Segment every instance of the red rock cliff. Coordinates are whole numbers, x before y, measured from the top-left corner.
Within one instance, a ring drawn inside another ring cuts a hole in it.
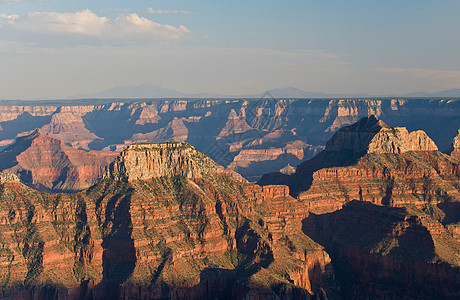
[[[89,189],[76,194],[44,194],[36,192],[13,180],[3,183],[0,204],[0,231],[4,252],[0,253],[0,277],[10,297],[43,296],[49,297],[106,299],[119,298],[153,298],[200,299],[257,297],[262,298],[289,297],[295,299],[308,298],[321,289],[334,294],[334,272],[328,255],[321,246],[314,242],[301,231],[301,222],[305,207],[296,199],[290,197],[286,186],[262,187],[231,178],[224,169],[187,144],[169,143],[131,146],[118,157],[103,180]],[[11,289],[16,282],[24,282],[27,292]],[[63,288],[58,289],[41,287],[50,282]]]
[[[29,135],[17,139],[15,143],[0,153],[0,170],[4,172],[18,175],[22,181],[32,187],[46,191],[75,191],[82,190],[98,182],[105,173],[109,164],[117,155],[117,153],[111,152],[93,151],[87,152],[69,147],[59,140],[42,134],[37,130]]]

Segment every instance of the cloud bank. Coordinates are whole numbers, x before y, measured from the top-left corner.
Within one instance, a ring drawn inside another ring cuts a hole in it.
[[[191,31],[183,25],[175,26],[155,22],[134,13],[120,15],[114,18],[99,16],[88,9],[82,11],[69,13],[49,12],[31,12],[26,15],[0,15],[0,24],[3,24],[4,30],[13,30],[19,33],[24,33],[17,35],[11,35],[31,40],[33,42],[50,40],[56,43],[68,44],[105,45],[147,44],[156,43],[166,43],[181,39]]]

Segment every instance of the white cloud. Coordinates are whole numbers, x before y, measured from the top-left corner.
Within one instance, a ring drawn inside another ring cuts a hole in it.
[[[154,9],[150,7],[146,9],[145,12],[151,14],[188,14],[192,13],[191,11],[183,10],[170,10]]]
[[[12,15],[0,14],[0,18],[3,18],[6,22],[11,24],[15,22],[14,21],[18,19],[19,17],[19,15],[14,15],[14,14]],[[0,23],[1,25],[1,21]]]
[[[54,42],[60,42],[64,44],[126,44],[149,43],[164,43],[180,39],[190,32],[184,25],[175,26],[154,22],[135,13],[123,14],[113,18],[97,15],[89,9],[72,13],[46,12],[32,12],[22,16],[12,15],[0,15],[0,18],[4,20],[3,24],[10,25],[13,29],[26,34],[29,39],[35,39],[33,34],[40,35],[40,40],[47,37],[51,37]]]

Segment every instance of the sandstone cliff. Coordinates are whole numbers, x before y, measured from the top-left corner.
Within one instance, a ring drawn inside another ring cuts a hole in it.
[[[460,161],[460,128],[457,132],[457,134],[454,138],[452,142],[452,145],[447,152],[447,154],[448,154],[453,158]]]
[[[434,142],[427,136],[425,132],[421,131],[408,132],[406,128],[402,127],[390,127],[380,120],[374,115],[370,115],[369,117],[363,118],[358,122],[350,126],[345,127],[336,132],[326,145],[325,151],[350,151],[354,154],[371,153],[401,153],[411,151],[436,151],[438,149]]]
[[[48,194],[38,193],[20,184],[14,175],[0,177],[0,279],[3,295],[17,298],[42,297],[97,299],[156,298],[197,299],[267,299],[342,298],[429,298],[457,299],[460,274],[460,194],[459,190],[460,166],[457,160],[436,150],[436,145],[422,132],[409,133],[406,129],[391,127],[371,116],[338,131],[320,154],[298,166],[294,175],[279,174],[263,178],[268,181],[287,185],[267,184],[261,186],[244,182],[186,143],[144,144],[130,146],[114,161],[103,180],[89,189],[76,194]],[[169,104],[161,110],[185,111],[183,103]],[[246,124],[262,123],[261,114],[254,114]],[[206,110],[212,104],[202,103]],[[236,113],[246,116],[247,110]]]
[[[3,295],[11,298],[54,297],[69,299],[142,299],[163,298],[186,299],[209,299],[278,298],[307,299],[319,291],[333,295],[337,290],[329,256],[320,245],[313,241],[301,231],[301,222],[306,209],[298,200],[289,196],[289,190],[284,186],[261,187],[229,176],[228,172],[188,144],[178,143],[131,145],[112,164],[104,179],[89,189],[76,194],[43,194],[30,189],[13,179],[1,183],[0,204],[0,279]]]
[[[459,187],[460,171],[459,162],[451,157],[438,151],[431,139],[423,132],[408,133],[405,128],[390,127],[372,115],[350,126],[339,129],[327,144],[325,150],[314,158],[299,165],[293,175],[269,174],[262,178],[261,184],[287,184],[301,202],[308,207],[309,216],[304,221],[304,231],[317,242],[326,247],[343,288],[348,289],[346,293],[349,297],[412,297],[435,297],[453,299],[459,297],[456,279],[460,273],[459,248],[460,234],[460,191]],[[407,215],[396,220],[394,215],[402,212]],[[403,210],[385,208],[381,206],[405,208]]]
[[[218,165],[208,157],[198,151],[192,146],[188,144],[176,142],[170,142],[159,144],[136,144],[127,147],[110,166],[108,176],[112,178],[118,179],[122,178],[128,181],[143,180],[154,178],[180,176],[187,178],[202,178],[204,174],[213,174],[217,172],[224,173],[224,168]]]
[[[16,142],[1,152],[0,153],[0,171],[7,173],[15,174],[26,184],[39,190],[46,191],[64,191],[68,192],[82,190],[98,182],[105,173],[109,164],[118,154],[113,152],[93,151],[87,152],[75,149],[66,145],[60,140],[42,134],[37,129],[29,135],[17,138]]]

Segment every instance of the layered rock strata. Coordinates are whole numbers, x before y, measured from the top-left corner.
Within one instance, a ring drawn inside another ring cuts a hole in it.
[[[351,201],[342,209],[332,213],[319,215],[312,214],[303,221],[304,232],[320,244],[325,245],[332,258],[333,264],[345,293],[354,298],[373,298],[392,299],[396,298],[439,299],[457,299],[460,295],[458,287],[460,283],[460,273],[459,260],[460,245],[439,222],[434,221],[430,216],[420,211],[407,208],[388,208],[361,201]]]
[[[158,298],[193,299],[291,298],[296,299],[310,298],[316,292],[333,294],[337,292],[329,256],[324,249],[301,231],[303,207],[299,201],[289,196],[289,190],[284,186],[262,187],[232,178],[228,172],[188,144],[177,143],[133,145],[124,151],[112,164],[103,180],[87,190],[74,194],[47,194],[37,192],[12,179],[1,183],[0,204],[0,235],[1,239],[0,274],[3,296],[12,298],[45,297],[72,299],[154,299]]]
[[[319,153],[333,134],[341,127],[353,124],[361,118],[373,114],[388,123],[407,127],[409,131],[423,130],[436,141],[437,145],[443,150],[448,148],[453,135],[460,126],[460,101],[456,99],[279,99],[168,100],[91,100],[74,100],[71,105],[65,101],[44,101],[38,102],[4,101],[0,103],[0,147],[5,147],[13,143],[18,136],[28,134],[36,128],[40,128],[41,132],[59,139],[75,148],[89,150],[112,150],[121,151],[129,145],[135,143],[155,143],[171,141],[188,142],[220,164],[240,173],[249,180],[256,181],[265,173],[278,171],[288,165],[295,166]]]
[[[17,139],[15,143],[4,150],[0,154],[0,171],[12,174],[16,174],[22,182],[36,189],[43,191],[57,191],[72,192],[82,190],[98,182],[106,172],[109,164],[118,155],[114,152],[98,151],[93,151],[87,152],[82,150],[78,150],[66,145],[60,140],[41,134],[39,130],[36,130],[29,135]]]
[[[372,115],[339,130],[320,154],[298,166],[294,174],[274,174],[264,177],[265,186],[250,184],[217,164],[188,144],[178,143],[132,145],[122,152],[99,183],[77,194],[41,194],[22,185],[14,175],[0,176],[0,243],[0,279],[3,295],[16,298],[39,297],[98,299],[140,298],[211,299],[346,298],[429,298],[457,299],[460,274],[460,250],[458,230],[460,222],[460,166],[456,159],[439,151],[424,132],[411,133],[404,128],[390,127]]]
[[[446,153],[450,155],[453,158],[459,161],[460,161],[460,128],[457,132],[457,134],[454,138],[452,144],[452,145]]]
[[[266,175],[261,179],[262,184],[287,184],[300,202],[308,207],[309,216],[304,219],[304,232],[327,249],[343,288],[351,287],[344,293],[350,297],[392,297],[399,296],[420,298],[429,297],[452,299],[458,298],[457,280],[460,272],[459,250],[460,198],[460,164],[454,158],[438,151],[432,140],[423,131],[409,133],[405,128],[390,127],[372,115],[350,126],[340,129],[326,145],[326,149],[314,158],[299,165],[293,175],[287,175],[279,173]],[[425,256],[417,257],[422,251]]]

